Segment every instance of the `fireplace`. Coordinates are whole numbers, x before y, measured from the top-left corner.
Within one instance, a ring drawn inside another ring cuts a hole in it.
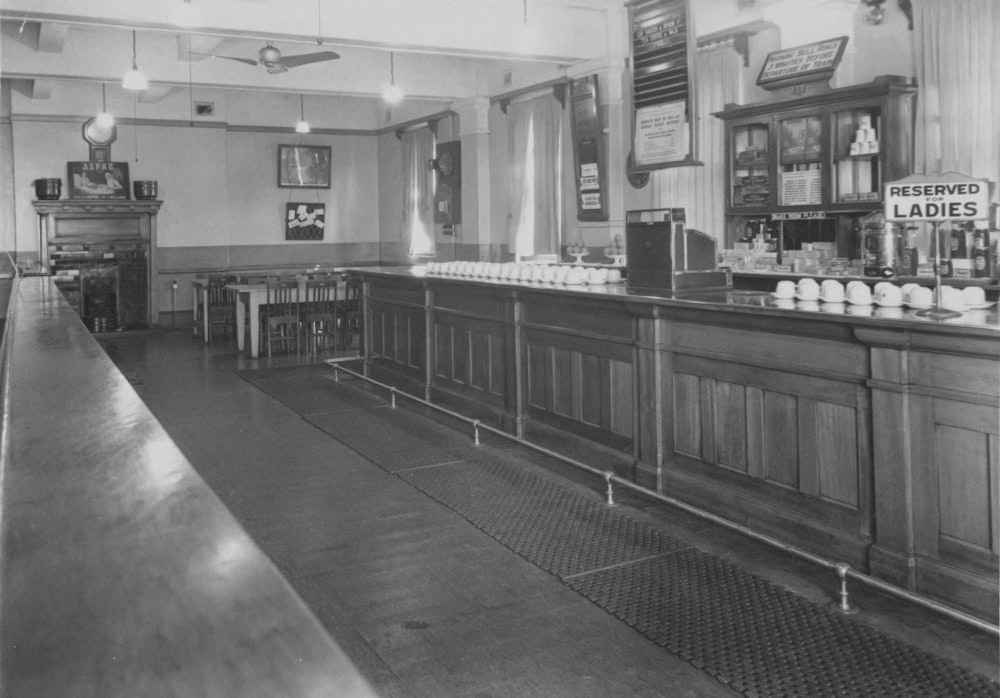
[[[42,267],[50,272],[57,286],[91,331],[100,332],[145,328],[153,324],[158,309],[155,284],[156,217],[161,201],[105,201],[99,202],[64,200],[34,202],[39,216],[39,239]]]

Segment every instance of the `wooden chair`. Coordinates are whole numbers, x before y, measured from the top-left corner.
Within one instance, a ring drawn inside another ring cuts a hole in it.
[[[288,352],[294,343],[296,354],[300,353],[299,286],[297,280],[267,279],[266,303],[262,310],[262,334],[267,344],[268,357],[270,357],[274,346],[282,347]]]
[[[359,350],[361,346],[361,278],[347,275],[345,279],[346,283],[344,296],[338,305],[339,333],[339,347],[344,348],[351,348],[354,336],[358,336]]]
[[[301,315],[303,332],[307,353],[317,354],[321,344],[325,349],[330,342],[336,344],[338,325],[337,300],[337,278],[326,278],[306,281],[305,288],[305,297],[301,307]]]
[[[227,275],[210,275],[208,278],[207,291],[208,335],[207,339],[209,343],[218,330],[228,336],[232,336],[235,325],[236,293],[226,288],[228,284],[236,283],[236,277]]]

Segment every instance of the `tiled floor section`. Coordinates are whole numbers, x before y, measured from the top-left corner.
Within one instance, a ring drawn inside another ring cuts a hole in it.
[[[733,689],[673,655],[536,566],[503,547],[452,512],[322,432],[323,421],[343,425],[359,417],[357,401],[345,401],[317,386],[315,369],[274,372],[267,394],[237,377],[237,371],[283,364],[237,358],[225,344],[207,347],[181,332],[116,337],[105,341],[108,350],[198,470],[251,533],[384,696],[691,696],[736,695]],[[622,513],[739,564],[760,577],[788,587],[809,602],[827,603],[835,586],[829,575],[715,527],[637,499],[620,497]],[[858,589],[854,597],[867,611],[857,620],[945,657],[974,672],[996,676],[996,640],[874,592]],[[430,427],[426,438],[445,454],[401,454],[409,467],[432,467],[442,460],[461,461],[470,442],[452,438],[442,445],[440,432]],[[572,492],[599,500],[599,484],[554,465],[544,471]],[[392,452],[393,432],[361,420],[354,431],[356,439]],[[502,461],[507,445],[486,445]],[[301,416],[274,397],[294,403]],[[383,401],[372,396],[370,408]]]

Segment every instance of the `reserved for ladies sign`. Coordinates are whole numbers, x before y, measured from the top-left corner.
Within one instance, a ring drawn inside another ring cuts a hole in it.
[[[989,180],[972,178],[958,173],[950,172],[911,176],[885,184],[885,212],[887,220],[901,221],[985,220],[989,218]]]

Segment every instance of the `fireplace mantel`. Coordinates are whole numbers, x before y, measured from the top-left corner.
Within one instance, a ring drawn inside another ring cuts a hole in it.
[[[163,201],[154,200],[37,200],[33,202],[38,218],[39,253],[40,269],[44,272],[58,272],[59,268],[75,266],[74,252],[78,253],[80,268],[94,264],[95,257],[108,265],[115,264],[116,259],[123,256],[135,257],[135,250],[141,248],[145,257],[145,304],[144,319],[147,326],[155,324],[159,307],[157,288],[154,282],[157,278],[157,235],[156,218]],[[119,252],[126,249],[132,252]]]

